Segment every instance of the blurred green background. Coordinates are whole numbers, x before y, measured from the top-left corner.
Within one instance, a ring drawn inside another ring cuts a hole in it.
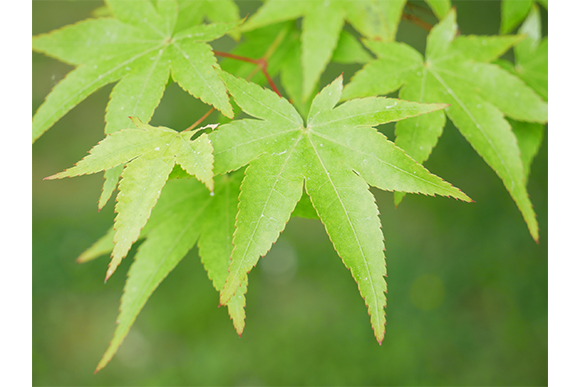
[[[72,165],[103,137],[105,108],[112,85],[98,91],[64,117],[33,146],[33,385],[67,386],[298,385],[547,385],[547,136],[532,167],[529,190],[540,224],[540,244],[534,243],[517,208],[495,173],[490,169],[449,122],[426,167],[464,191],[477,202],[469,204],[446,198],[408,195],[396,210],[391,193],[373,189],[380,209],[385,240],[388,274],[387,334],[381,347],[375,340],[364,304],[353,280],[332,247],[319,220],[292,218],[275,246],[250,274],[245,332],[239,339],[224,308],[218,308],[218,298],[194,249],[155,291],[113,361],[95,376],[92,372],[112,337],[126,273],[134,255],[133,251],[106,285],[102,283],[108,261],[106,256],[81,266],[74,259],[109,229],[114,217],[112,202],[100,212],[96,212],[103,176],[95,175],[59,181],[42,181],[45,177]],[[103,4],[99,1],[33,1],[33,34],[43,33],[91,16],[92,11]],[[167,90],[151,123],[183,130],[205,113],[208,108],[172,83]],[[495,34],[499,29],[499,1],[454,1],[462,34]],[[33,54],[33,112],[71,67],[41,55]],[[427,32],[403,20],[397,38],[423,50]],[[332,64],[323,75],[323,85],[344,71],[347,80],[359,67]],[[228,51],[236,44],[228,36],[214,43],[216,49]],[[241,1],[241,15],[252,13],[260,2]],[[380,128],[392,140],[393,125]]]

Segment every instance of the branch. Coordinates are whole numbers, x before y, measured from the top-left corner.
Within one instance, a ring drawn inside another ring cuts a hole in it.
[[[425,21],[414,15],[406,13],[402,13],[402,19],[410,22],[428,31],[430,31],[433,27],[433,25]]]
[[[182,132],[185,132],[191,130],[200,124],[215,110],[217,110],[213,107],[207,112],[199,119],[189,127]]]
[[[263,58],[255,59],[250,58],[236,55],[219,51],[214,51],[214,55],[241,61],[255,64],[261,69],[269,84],[271,88],[278,96],[282,97],[276,86],[267,71],[267,60]]]

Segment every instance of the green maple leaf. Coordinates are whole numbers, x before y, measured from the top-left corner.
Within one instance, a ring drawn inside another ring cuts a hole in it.
[[[517,139],[523,165],[525,182],[527,182],[530,172],[532,162],[539,150],[544,138],[545,125],[536,123],[523,122],[509,119],[507,119]]]
[[[394,40],[397,28],[401,15],[405,0],[380,1],[370,0],[269,0],[256,12],[240,30],[247,31],[268,25],[284,21],[303,17],[302,32],[301,64],[303,72],[302,89],[302,102],[306,101],[313,92],[320,76],[331,58],[336,47],[345,21],[347,21],[362,35],[372,39],[380,39],[388,41]]]
[[[541,20],[538,7],[534,3],[526,19],[520,28],[518,33],[527,35],[525,39],[514,47],[515,65],[505,59],[499,59],[494,62],[506,70],[519,77],[540,95],[544,100],[548,102],[548,36],[542,39],[541,30]],[[517,138],[520,149],[526,180],[530,171],[530,166],[543,141],[544,125],[536,123],[530,123],[513,120],[508,120]]]
[[[496,171],[521,212],[534,239],[538,240],[538,225],[525,185],[524,169],[515,135],[504,115],[519,121],[546,123],[548,118],[548,108],[546,103],[520,79],[490,62],[498,57],[513,45],[522,40],[523,36],[456,36],[455,10],[451,10],[445,19],[433,28],[428,36],[425,61],[420,53],[406,44],[396,43],[367,42],[367,46],[378,56],[377,60],[368,64],[356,74],[344,90],[343,99],[389,93],[402,87],[398,97],[411,101],[451,104],[446,110],[400,122],[396,127],[396,144],[407,151],[417,162],[422,163],[427,159],[432,149],[436,144],[445,124],[445,113],[483,159]],[[396,196],[397,203],[403,198],[399,192]]]
[[[548,101],[548,36],[542,39],[541,30],[541,20],[538,7],[534,5],[518,32],[527,36],[524,40],[514,47],[515,66],[506,60],[500,59],[495,62],[505,69],[518,76],[538,93],[544,100]]]
[[[175,27],[176,32],[196,24],[201,24],[204,18],[212,22],[217,23],[233,22],[239,20],[239,10],[236,4],[233,0],[177,0],[179,11],[178,18]],[[104,5],[95,9],[91,14],[96,17],[111,17],[113,15],[109,7]],[[227,33],[235,39],[239,39],[240,35],[239,31],[234,30]]]
[[[376,204],[368,184],[384,190],[396,190],[434,195],[444,195],[470,201],[466,195],[438,177],[431,174],[373,128],[377,125],[442,109],[444,104],[421,104],[386,98],[367,98],[350,101],[335,107],[342,93],[342,76],[326,87],[314,98],[306,124],[292,105],[269,90],[222,72],[223,79],[235,101],[246,114],[258,118],[234,121],[209,135],[215,147],[214,173],[220,174],[235,170],[249,163],[241,188],[232,256],[228,276],[220,297],[221,304],[226,304],[246,280],[247,274],[277,239],[305,189],[336,250],[358,284],[360,292],[368,308],[376,338],[380,342],[384,335],[386,295],[384,248]]]
[[[197,243],[202,262],[214,287],[219,291],[223,286],[228,273],[228,265],[232,247],[232,238],[240,184],[244,173],[240,171],[235,173],[218,177],[215,182],[215,195],[210,195],[200,182],[194,179],[181,179],[168,182],[141,235],[145,240],[136,253],[134,262],[130,268],[122,299],[116,328],[112,341],[97,367],[97,371],[106,366],[118,349],[148,299],[162,281]],[[240,336],[244,328],[246,282],[228,303],[228,311],[237,332]],[[111,251],[114,246],[112,238],[114,233],[112,229],[79,257],[78,262],[87,262]]]
[[[206,42],[216,39],[239,25],[238,21],[223,24],[195,25],[191,23],[189,28],[176,29],[176,25],[186,23],[189,12],[180,13],[175,0],[158,0],[155,5],[148,0],[123,1],[117,0],[107,0],[107,5],[115,18],[90,19],[44,34],[33,37],[33,49],[77,67],[55,86],[33,117],[33,142],[71,109],[97,90],[107,84],[119,81],[113,89],[106,111],[105,135],[134,126],[128,116],[140,117],[144,122],[149,122],[163,94],[170,75],[187,92],[218,109],[226,116],[233,118],[233,113],[225,87],[214,69],[218,67],[211,48]],[[99,200],[99,209],[106,204],[117,184],[122,167],[106,171],[103,191]]]
[[[447,15],[451,8],[451,1],[449,0],[425,0],[426,2],[432,10],[436,17],[441,20],[442,19]]]
[[[209,190],[213,192],[213,148],[207,134],[203,134],[191,142],[192,136],[198,131],[179,132],[163,127],[153,127],[142,123],[133,117],[137,129],[126,129],[112,133],[91,150],[89,154],[73,167],[45,179],[57,179],[95,173],[112,169],[126,164],[121,175],[122,179],[117,197],[114,244],[106,280],[111,276],[122,259],[126,256],[132,245],[137,239],[159,197],[161,191],[175,165],[179,164],[188,174],[195,176],[206,185]]]
[[[235,22],[240,19],[238,7],[234,0],[177,0],[179,8],[179,16],[175,27],[176,31],[188,28],[192,25],[199,24],[203,22],[204,17],[210,21],[216,23],[222,23]],[[235,39],[239,40],[241,34],[239,30],[234,30],[227,33]]]
[[[501,7],[501,21],[500,32],[504,34],[510,32],[526,18],[534,5],[534,0],[502,0]],[[539,2],[547,11],[548,7],[548,0],[540,0]]]

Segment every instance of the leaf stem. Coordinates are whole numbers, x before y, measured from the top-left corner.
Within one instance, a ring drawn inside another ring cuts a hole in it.
[[[213,107],[207,112],[199,119],[189,127],[182,132],[185,132],[189,131],[191,130],[200,124],[215,110],[217,110]]]
[[[433,15],[433,13],[429,8],[416,4],[408,2],[404,6],[412,10],[417,10],[425,14],[429,15]]]
[[[271,88],[278,96],[282,97],[281,93],[278,90],[272,79],[267,71],[267,60],[263,58],[255,59],[228,53],[214,50],[214,55],[246,62],[256,64],[258,69],[260,68],[267,80]]]
[[[429,23],[414,15],[407,13],[404,12],[402,15],[402,19],[406,20],[428,31],[430,31],[433,27],[433,25]]]

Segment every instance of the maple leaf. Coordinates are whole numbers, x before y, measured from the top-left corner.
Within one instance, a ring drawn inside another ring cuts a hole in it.
[[[518,78],[490,62],[498,57],[513,45],[521,41],[523,36],[456,36],[457,27],[454,8],[446,18],[432,29],[427,39],[426,60],[414,48],[402,43],[365,42],[379,58],[363,67],[345,88],[342,99],[390,93],[402,87],[398,96],[412,101],[451,104],[448,108],[427,117],[423,116],[400,122],[396,126],[396,143],[421,164],[425,161],[436,144],[445,124],[445,113],[471,145],[499,176],[521,212],[533,238],[538,241],[538,224],[525,185],[524,170],[516,138],[503,114],[515,120],[544,123],[548,120],[548,105],[530,88]],[[403,194],[397,193],[395,202],[400,202]]]
[[[404,4],[406,0],[381,1],[365,0],[269,0],[253,15],[240,30],[247,31],[268,25],[284,21],[303,17],[301,59],[303,74],[301,98],[303,102],[311,95],[320,76],[328,63],[337,44],[345,21],[347,21],[362,35],[372,39],[394,40]]]
[[[177,0],[179,8],[179,14],[175,29],[178,31],[188,28],[193,25],[202,24],[204,17],[210,21],[216,23],[222,23],[235,22],[240,19],[238,5],[232,0]],[[227,33],[236,40],[239,40],[241,34],[239,30],[235,29]]]
[[[342,75],[326,87],[314,98],[306,124],[296,110],[289,102],[270,91],[221,71],[222,78],[235,101],[245,113],[259,119],[245,119],[233,122],[210,134],[215,150],[214,173],[220,174],[235,170],[249,163],[242,183],[234,236],[234,246],[227,279],[220,297],[221,304],[227,303],[245,281],[250,270],[278,238],[305,189],[336,250],[358,284],[360,292],[367,305],[377,340],[381,343],[384,334],[386,295],[384,248],[377,207],[367,184],[383,189],[444,195],[470,201],[466,195],[440,178],[431,174],[373,128],[377,125],[442,109],[444,104],[421,104],[386,98],[367,98],[350,101],[336,107],[342,92]]]
[[[524,182],[527,182],[530,172],[532,162],[539,150],[544,137],[545,125],[536,123],[524,122],[508,119],[507,120],[512,128],[515,136],[516,136],[524,170]]]
[[[527,36],[524,40],[514,47],[515,66],[510,62],[503,59],[499,59],[494,62],[509,71],[518,76],[539,94],[544,100],[548,101],[548,36],[542,39],[541,34],[541,20],[538,7],[534,5],[518,32]]]
[[[187,92],[218,109],[226,116],[233,118],[233,113],[225,87],[214,69],[218,66],[211,47],[206,42],[217,39],[241,23],[237,21],[220,24],[199,25],[188,24],[187,16],[191,16],[192,1],[181,1],[182,5],[188,5],[184,13],[179,12],[176,0],[158,0],[155,5],[148,0],[121,1],[117,0],[107,0],[107,5],[115,18],[90,19],[44,34],[33,37],[33,49],[77,67],[55,86],[33,117],[33,142],[71,109],[97,90],[107,84],[118,81],[113,89],[106,111],[105,135],[122,129],[134,127],[128,116],[140,117],[144,122],[149,122],[161,99],[170,75]],[[99,209],[105,205],[117,185],[122,166],[106,171],[103,191],[99,200]],[[190,28],[175,28],[178,23],[190,25]]]
[[[140,246],[135,256],[135,261],[130,268],[121,301],[120,312],[117,321],[118,325],[109,346],[98,365],[96,372],[106,366],[118,349],[148,299],[162,281],[197,243],[202,262],[215,289],[219,291],[223,286],[228,273],[228,265],[232,247],[232,238],[240,184],[244,172],[239,171],[232,174],[217,177],[215,183],[215,194],[211,196],[199,181],[190,178],[175,180],[168,182],[151,214],[150,219],[140,235],[146,240]],[[240,336],[244,328],[246,283],[244,283],[227,305],[229,314],[237,332]],[[107,233],[79,257],[78,262],[87,262],[111,251],[114,247],[113,240],[114,230],[110,229]]]
[[[177,0],[179,12],[174,31],[177,32],[181,30],[203,22],[204,18],[212,22],[217,23],[233,22],[239,20],[239,10],[234,0]],[[96,17],[111,17],[113,15],[109,7],[104,5],[95,9],[91,14]],[[233,30],[228,32],[234,39],[238,40],[240,36],[240,31]]]
[[[510,32],[525,19],[534,4],[534,0],[502,0],[501,7],[501,19],[500,32],[503,34]],[[546,0],[537,1],[546,9],[548,9],[548,1]]]
[[[207,134],[203,134],[191,142],[192,136],[198,131],[179,132],[163,127],[153,127],[133,118],[137,129],[126,129],[112,133],[93,148],[88,155],[71,168],[46,178],[50,180],[89,174],[111,169],[126,164],[121,175],[122,179],[117,197],[115,225],[114,247],[106,276],[106,280],[111,276],[122,259],[126,256],[132,245],[137,239],[159,197],[160,193],[176,163],[180,165],[188,174],[195,176],[206,185],[209,190],[213,192],[213,148]]]
[[[541,20],[538,8],[534,3],[526,19],[518,31],[521,34],[526,34],[526,38],[514,47],[515,65],[504,59],[499,59],[494,62],[506,70],[519,77],[540,95],[544,100],[548,102],[548,36],[542,39],[541,30]],[[507,119],[518,140],[526,181],[530,172],[530,166],[542,143],[544,131],[544,125],[536,123],[530,123]]]
[[[426,2],[432,10],[436,17],[441,20],[442,19],[447,15],[451,8],[451,1],[449,0],[425,0]]]

